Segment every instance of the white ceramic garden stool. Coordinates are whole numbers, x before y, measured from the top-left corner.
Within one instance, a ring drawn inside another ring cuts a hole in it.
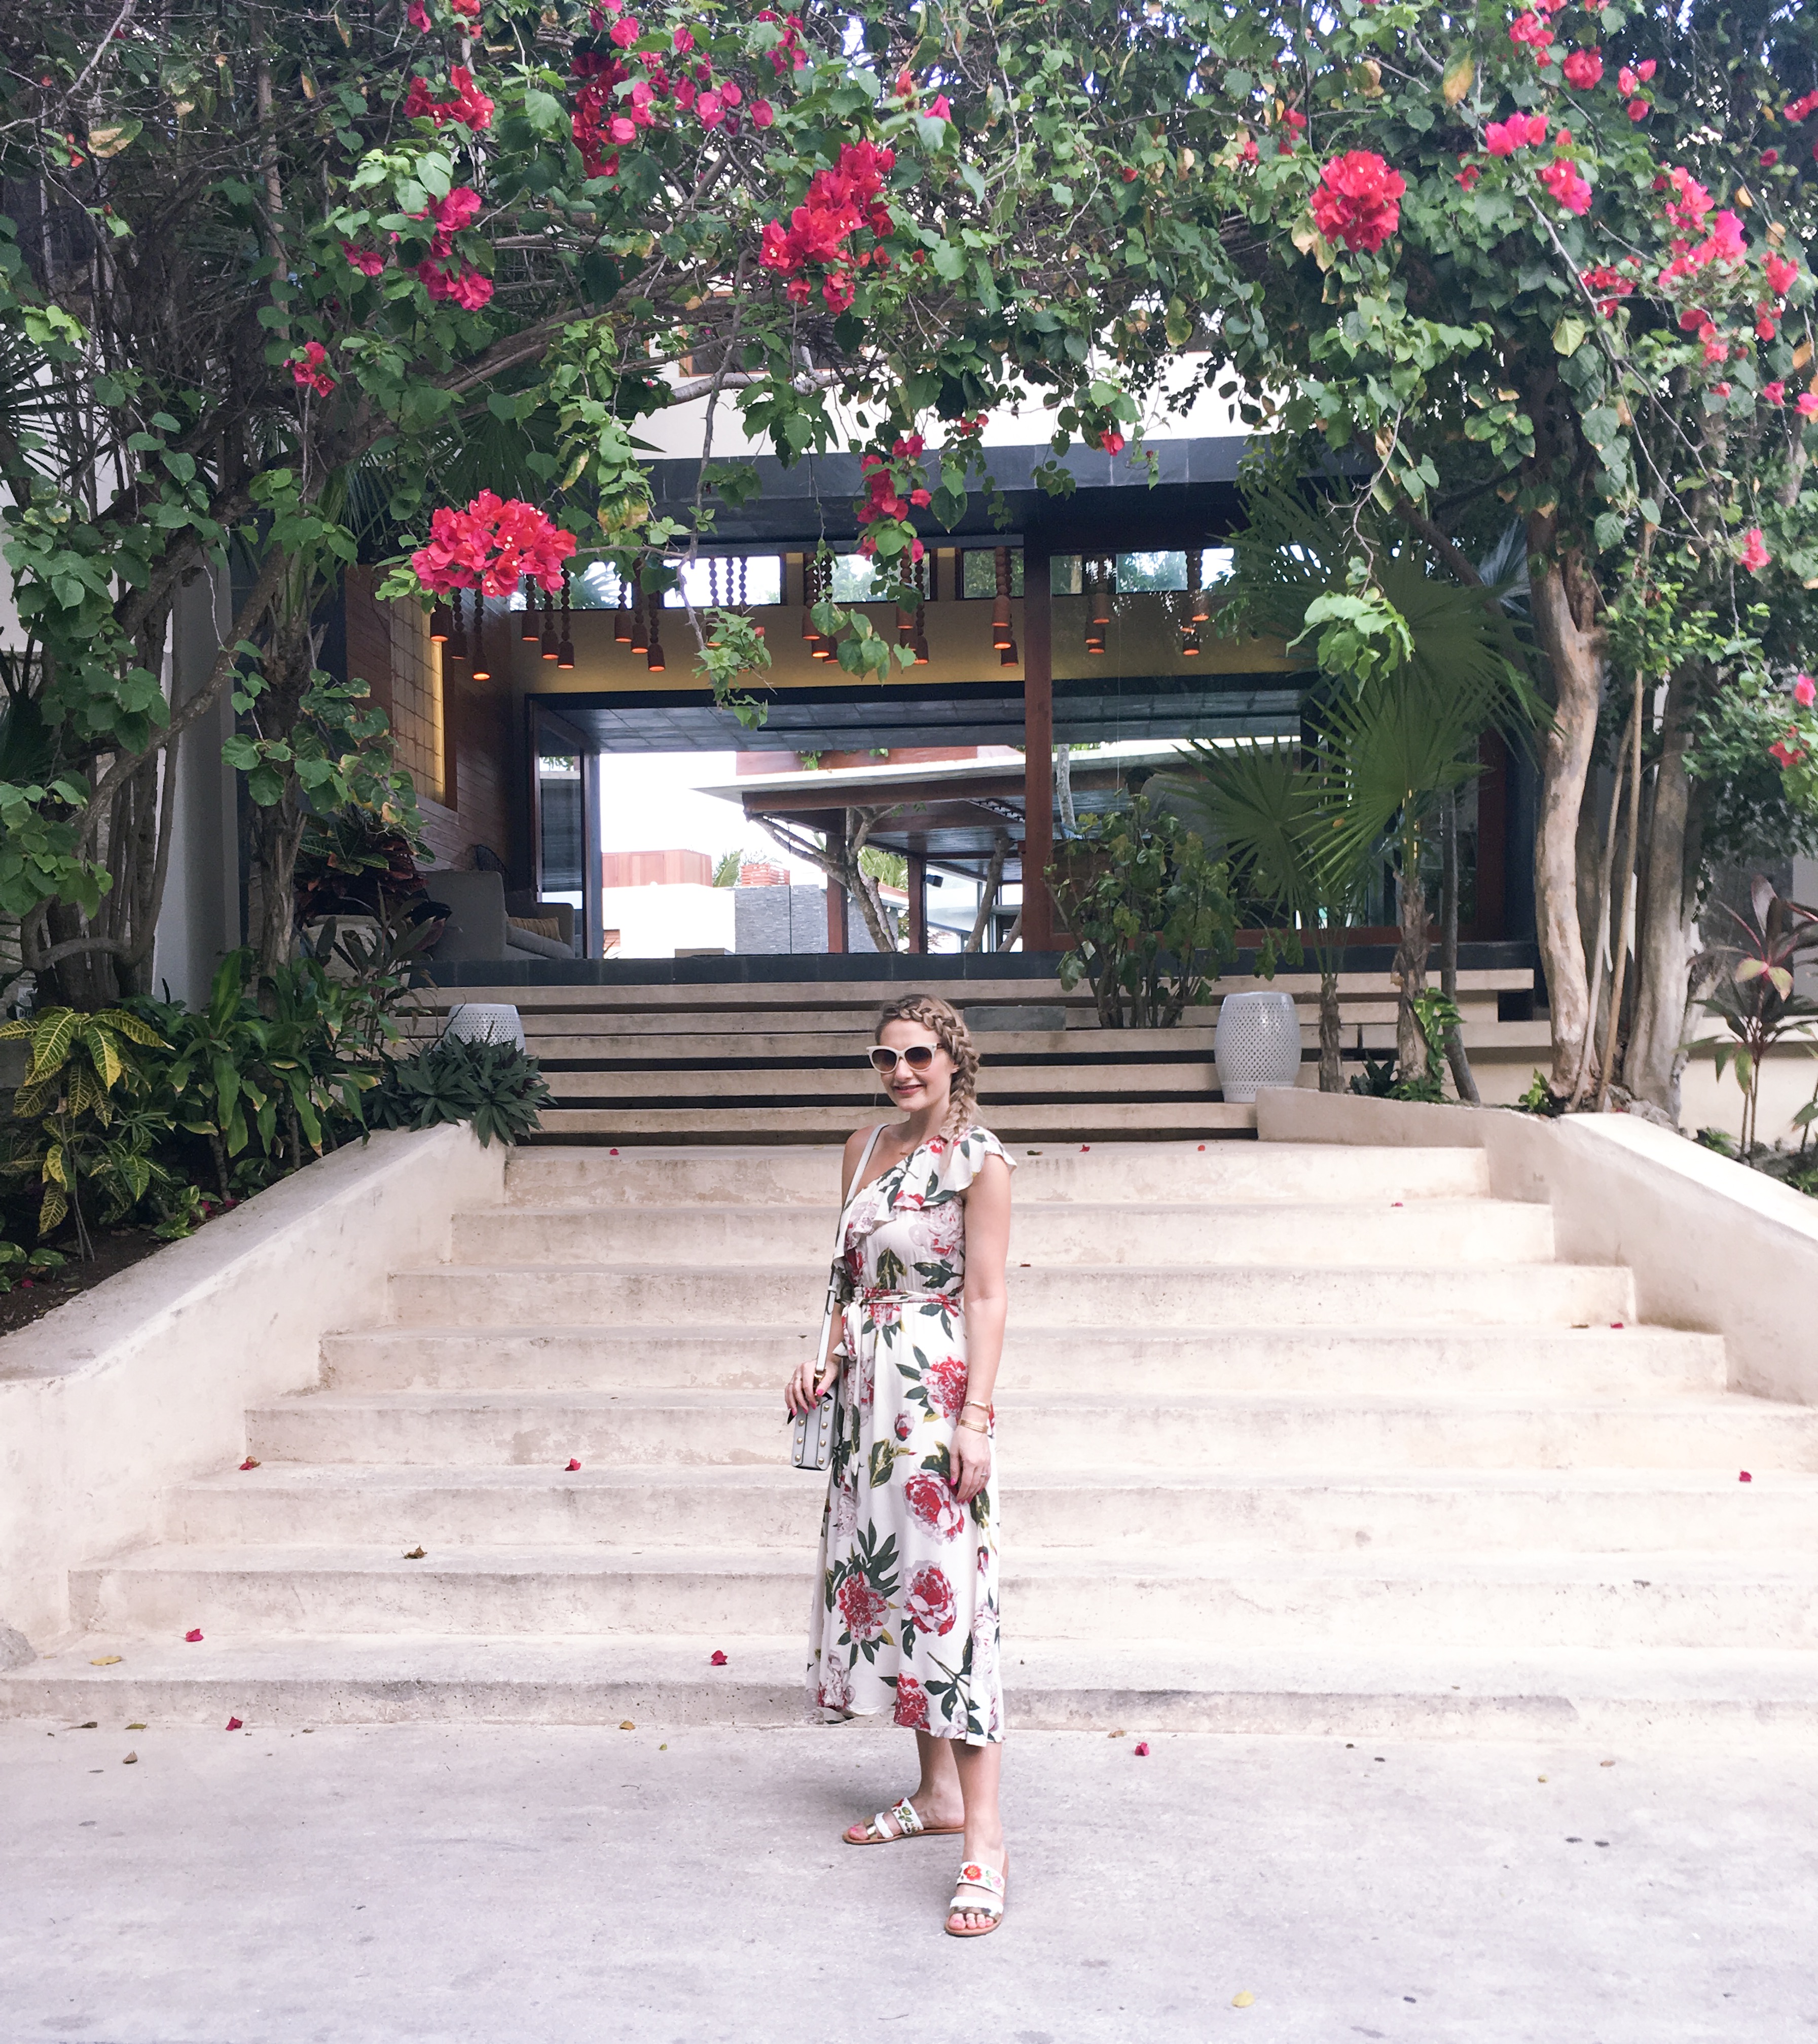
[[[444,1032],[447,1036],[474,1041],[510,1043],[522,1051],[527,1043],[518,1008],[510,1004],[467,1003],[458,1005],[451,1011]]]
[[[1293,1088],[1302,1058],[1300,1023],[1293,997],[1283,991],[1264,990],[1226,994],[1220,1007],[1215,1032],[1215,1056],[1223,1097],[1228,1103],[1253,1103],[1259,1090]]]

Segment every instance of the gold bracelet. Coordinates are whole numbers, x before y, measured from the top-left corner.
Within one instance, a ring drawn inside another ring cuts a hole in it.
[[[990,1408],[989,1401],[971,1399],[967,1399],[963,1402],[962,1410],[974,1408],[990,1412]]]
[[[957,1422],[958,1427],[967,1431],[973,1431],[985,1435],[989,1434],[989,1427],[978,1425],[962,1419]]]

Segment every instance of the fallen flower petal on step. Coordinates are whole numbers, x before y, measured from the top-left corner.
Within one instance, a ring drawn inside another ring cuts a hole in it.
[[[1622,1330],[1625,1324],[1620,1320],[1616,1320],[1609,1324],[1612,1330]]]
[[[728,1658],[723,1650],[715,1650],[710,1656],[710,1665],[716,1667],[722,1667],[728,1665]]]
[[[197,1643],[202,1642],[204,1636],[200,1628],[192,1628],[184,1635],[186,1643]]]
[[[236,1716],[230,1716],[224,1728],[229,1732],[243,1728],[243,1721]]]
[[[1082,1143],[1080,1147],[1082,1152],[1089,1151],[1090,1147],[1090,1144]]]
[[[635,1731],[636,1727],[634,1721],[627,1719],[621,1722],[619,1727],[622,1731]]]
[[[1739,1473],[1738,1481],[1743,1483],[1749,1483],[1752,1481],[1752,1475],[1749,1471],[1744,1470]]]
[[[612,1156],[617,1156],[621,1153],[616,1147],[609,1149],[609,1155]]]
[[[243,1471],[256,1469],[261,1466],[257,1459],[248,1455],[238,1467]]]
[[[110,1654],[92,1659],[90,1665],[99,1667],[117,1665],[121,1662],[123,1657],[117,1654]]]
[[[1147,1741],[1139,1741],[1132,1750],[1135,1757],[1147,1757],[1151,1750]]]
[[[130,1750],[124,1758],[122,1765],[132,1765],[138,1763],[138,1758],[136,1750]]]
[[[1234,1997],[1232,2004],[1234,2008],[1247,2008],[1254,2004],[1256,1998],[1255,1993],[1249,1990],[1242,1990]]]
[[[415,1560],[426,1558],[426,1550],[420,1545],[410,1550],[406,1550],[402,1558],[407,1559]]]
[[[570,1473],[578,1471],[582,1466],[578,1458],[571,1458],[566,1466],[567,1471]]]

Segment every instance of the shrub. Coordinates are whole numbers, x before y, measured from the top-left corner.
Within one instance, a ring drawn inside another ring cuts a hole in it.
[[[513,1043],[444,1036],[414,1058],[393,1063],[370,1106],[369,1118],[374,1126],[421,1130],[447,1123],[471,1122],[483,1145],[496,1136],[509,1146],[540,1128],[539,1110],[552,1099],[537,1062]]]

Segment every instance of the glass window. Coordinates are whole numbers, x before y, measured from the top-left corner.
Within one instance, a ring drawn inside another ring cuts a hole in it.
[[[780,605],[782,601],[782,559],[778,554],[750,555],[704,555],[691,563],[671,563],[679,572],[679,585],[663,594],[664,607],[679,609],[685,607],[685,596],[698,607],[749,608]],[[574,580],[571,601],[579,609],[617,609],[620,601],[620,576],[609,563],[597,560],[590,563]],[[521,610],[525,601],[520,592],[510,598],[510,608]]]
[[[1184,591],[1187,586],[1186,552],[1162,551],[1122,553],[1117,555],[1116,585],[1119,593]]]
[[[995,550],[975,549],[963,553],[960,594],[963,597],[990,599],[996,596]],[[1024,555],[1020,548],[1010,549],[1011,594],[1019,597],[1024,594]]]
[[[1050,561],[1050,592],[1055,595],[1076,596],[1083,593],[1082,557],[1078,554],[1051,555]]]
[[[874,561],[866,555],[855,553],[836,555],[833,558],[831,597],[836,603],[861,603],[876,600],[877,571]]]

